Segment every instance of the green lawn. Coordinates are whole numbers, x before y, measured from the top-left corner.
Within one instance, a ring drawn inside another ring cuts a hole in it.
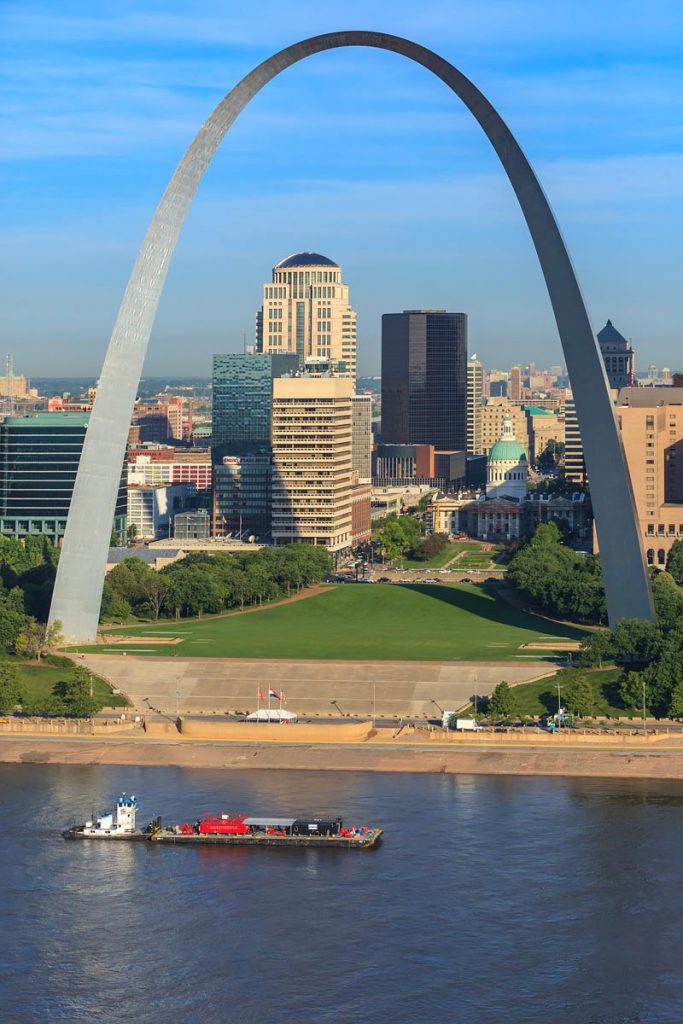
[[[411,569],[417,569],[442,568],[462,550],[467,546],[463,544],[450,543],[441,551],[429,559],[423,561],[411,559],[406,557],[396,560],[395,564],[396,568]]]
[[[72,678],[75,666],[67,668],[60,668],[27,663],[18,661],[13,658],[11,662],[17,666],[19,672],[22,697],[30,697],[35,699],[47,697],[51,695],[56,684]],[[93,696],[102,700],[106,707],[122,707],[127,706],[127,700],[122,696],[113,695],[110,687],[100,677],[94,676],[93,685]]]
[[[622,672],[617,667],[600,670],[592,670],[570,669],[562,671],[552,678],[514,686],[514,692],[519,716],[538,717],[547,712],[555,713],[557,709],[557,684],[564,685],[572,679],[580,676],[588,679],[592,685],[595,701],[594,717],[606,716],[615,717],[639,717],[638,713],[625,710],[620,704],[616,692],[616,682]]]
[[[102,653],[126,651],[130,654],[187,657],[360,660],[542,660],[553,652],[519,650],[524,642],[562,638],[580,639],[584,631],[545,621],[502,602],[494,590],[470,585],[348,585],[334,587],[307,599],[251,613],[204,620],[167,621],[124,630],[127,635],[181,637],[183,642],[173,646],[137,645],[101,645],[84,649]]]

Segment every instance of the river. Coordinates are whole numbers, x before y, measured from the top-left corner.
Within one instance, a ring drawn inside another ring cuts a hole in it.
[[[505,1024],[679,1024],[683,1019],[683,783],[437,775],[233,771],[105,766],[0,765],[0,1018],[4,1024],[62,1021],[115,1024],[226,1024],[230,1021],[339,1022]],[[59,830],[111,805],[121,790],[137,793],[143,819],[160,813],[167,822],[196,818],[201,812],[341,813],[347,822],[379,824],[387,834],[376,851],[174,848],[148,844],[66,843]]]

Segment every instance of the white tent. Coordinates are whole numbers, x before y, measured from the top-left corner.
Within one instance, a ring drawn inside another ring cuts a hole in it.
[[[297,715],[289,711],[281,709],[260,709],[246,716],[246,721],[267,722],[276,722],[281,724],[288,723],[292,723],[297,721]]]

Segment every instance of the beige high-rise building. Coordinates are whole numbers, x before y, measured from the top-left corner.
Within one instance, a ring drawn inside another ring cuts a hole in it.
[[[330,259],[317,253],[301,252],[285,258],[272,269],[272,281],[263,286],[263,305],[256,318],[256,352],[297,353],[304,368],[312,370],[329,368],[337,375],[356,380],[356,314],[349,304],[349,287],[342,282],[341,268]]]
[[[488,454],[492,446],[498,441],[501,436],[506,417],[510,419],[515,436],[524,449],[526,457],[530,460],[529,438],[526,413],[521,406],[504,397],[489,398],[481,410],[481,453]]]
[[[348,548],[352,541],[352,409],[353,381],[336,377],[299,376],[273,379],[272,426],[272,534],[275,544],[302,542],[325,546],[333,552]]]
[[[669,549],[675,539],[683,539],[683,388],[663,386],[650,388],[625,388],[620,390],[615,411],[620,428],[636,503],[638,519],[648,563],[664,567]]]
[[[484,391],[485,370],[475,354],[468,360],[467,367],[467,435],[466,450],[468,454],[482,454],[482,406]]]

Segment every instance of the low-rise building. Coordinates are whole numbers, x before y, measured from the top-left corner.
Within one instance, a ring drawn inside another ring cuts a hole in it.
[[[135,540],[146,540],[171,535],[173,520],[176,513],[184,509],[196,494],[196,487],[191,484],[146,484],[129,478],[127,493],[128,524],[129,530],[134,530]]]

